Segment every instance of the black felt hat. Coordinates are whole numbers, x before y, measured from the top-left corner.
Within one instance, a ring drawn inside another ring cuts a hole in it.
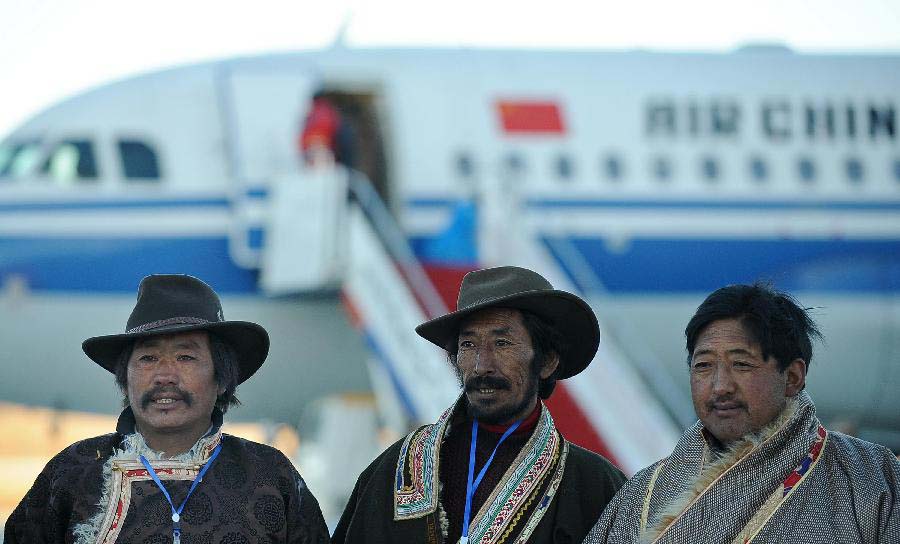
[[[474,271],[467,274],[463,278],[458,297],[457,310],[419,325],[415,330],[419,335],[446,350],[456,341],[461,321],[472,314],[481,310],[494,307],[527,310],[543,318],[563,336],[567,350],[560,355],[559,379],[571,377],[584,370],[592,360],[599,346],[600,332],[597,318],[588,304],[576,295],[555,289],[545,278],[533,271],[519,267],[505,266]]]
[[[85,340],[82,345],[83,351],[95,362],[107,370],[114,373],[118,359],[127,344],[138,338],[200,330],[209,331],[228,343],[237,352],[239,371],[239,384],[251,377],[264,362],[269,350],[269,337],[264,328],[257,324],[249,322],[224,320],[221,304],[218,296],[209,285],[194,277],[187,275],[149,275],[142,280],[139,287],[136,304],[127,322],[125,333],[94,337]]]

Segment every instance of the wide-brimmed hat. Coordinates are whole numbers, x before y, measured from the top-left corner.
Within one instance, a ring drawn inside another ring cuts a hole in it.
[[[117,361],[126,345],[138,338],[199,330],[203,330],[213,333],[226,342],[237,352],[239,371],[239,383],[249,379],[264,362],[269,350],[269,338],[265,329],[256,323],[224,320],[221,304],[218,296],[209,285],[194,277],[187,275],[149,275],[142,280],[138,289],[136,304],[127,322],[125,333],[94,337],[85,340],[82,345],[83,351],[95,362],[108,371],[115,373]]]
[[[415,330],[419,335],[444,349],[449,349],[457,340],[459,326],[464,319],[478,311],[494,307],[526,310],[543,318],[562,335],[565,343],[565,352],[560,354],[560,364],[556,378],[563,379],[576,375],[589,365],[599,347],[600,333],[597,318],[588,304],[576,295],[555,289],[545,278],[533,271],[519,267],[506,266],[468,272],[463,278],[458,297],[457,310],[419,325]]]

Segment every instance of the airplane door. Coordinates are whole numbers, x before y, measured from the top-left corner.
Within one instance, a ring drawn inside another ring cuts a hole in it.
[[[224,137],[232,183],[231,189],[232,215],[229,237],[229,252],[236,265],[249,269],[258,269],[265,236],[264,230],[268,203],[266,197],[272,179],[296,173],[299,168],[298,135],[309,106],[318,77],[310,66],[293,64],[276,66],[227,66],[220,77],[220,102],[224,124]]]
[[[296,171],[298,163],[297,136],[306,113],[318,78],[311,67],[300,65],[295,67],[229,67],[224,75],[222,85],[227,144],[233,177],[244,182],[258,182],[272,176]]]

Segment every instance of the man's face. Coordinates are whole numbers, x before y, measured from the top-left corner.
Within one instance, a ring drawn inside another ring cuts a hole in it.
[[[539,380],[552,374],[558,362],[555,358],[541,369],[535,369],[533,363],[534,353],[530,336],[522,320],[522,315],[518,310],[497,308],[478,312],[464,320],[459,330],[456,369],[467,398],[470,414],[478,420],[493,424],[511,423],[528,415],[536,405]]]
[[[128,362],[127,377],[127,393],[138,427],[142,432],[199,434],[206,430],[211,422],[211,415],[217,396],[224,390],[216,384],[208,334],[204,330],[176,334],[155,336],[136,341]]]
[[[783,373],[779,371],[777,361],[771,356],[763,360],[760,348],[737,319],[723,319],[711,323],[700,333],[692,355],[690,369],[692,398],[695,410],[706,429],[723,444],[727,444],[751,432],[758,431],[778,416],[784,408],[788,397],[793,397],[803,388],[805,377],[805,362],[800,359],[794,360]]]

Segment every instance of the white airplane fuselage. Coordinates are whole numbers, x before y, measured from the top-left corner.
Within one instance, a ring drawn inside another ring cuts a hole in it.
[[[880,441],[900,440],[900,229],[900,56],[812,55],[750,50],[728,54],[466,50],[333,50],[216,61],[133,77],[102,86],[48,108],[7,136],[0,166],[0,276],[12,306],[18,289],[47,301],[47,316],[66,314],[73,300],[123,299],[147,272],[178,271],[203,277],[219,291],[264,308],[274,303],[260,295],[257,280],[265,219],[258,209],[271,176],[298,169],[297,134],[313,89],[322,87],[364,99],[381,140],[362,142],[384,158],[387,200],[424,265],[433,269],[467,268],[504,261],[503,236],[489,248],[474,242],[479,227],[502,231],[503,225],[460,221],[468,203],[484,204],[485,187],[507,196],[516,219],[532,228],[561,271],[585,293],[632,357],[648,357],[688,395],[683,328],[704,296],[722,285],[763,280],[795,295],[821,323],[826,342],[815,351],[808,386],[825,421],[846,420]],[[131,177],[122,155],[143,145],[156,156],[156,177]],[[16,359],[77,357],[69,345],[16,353]]]

